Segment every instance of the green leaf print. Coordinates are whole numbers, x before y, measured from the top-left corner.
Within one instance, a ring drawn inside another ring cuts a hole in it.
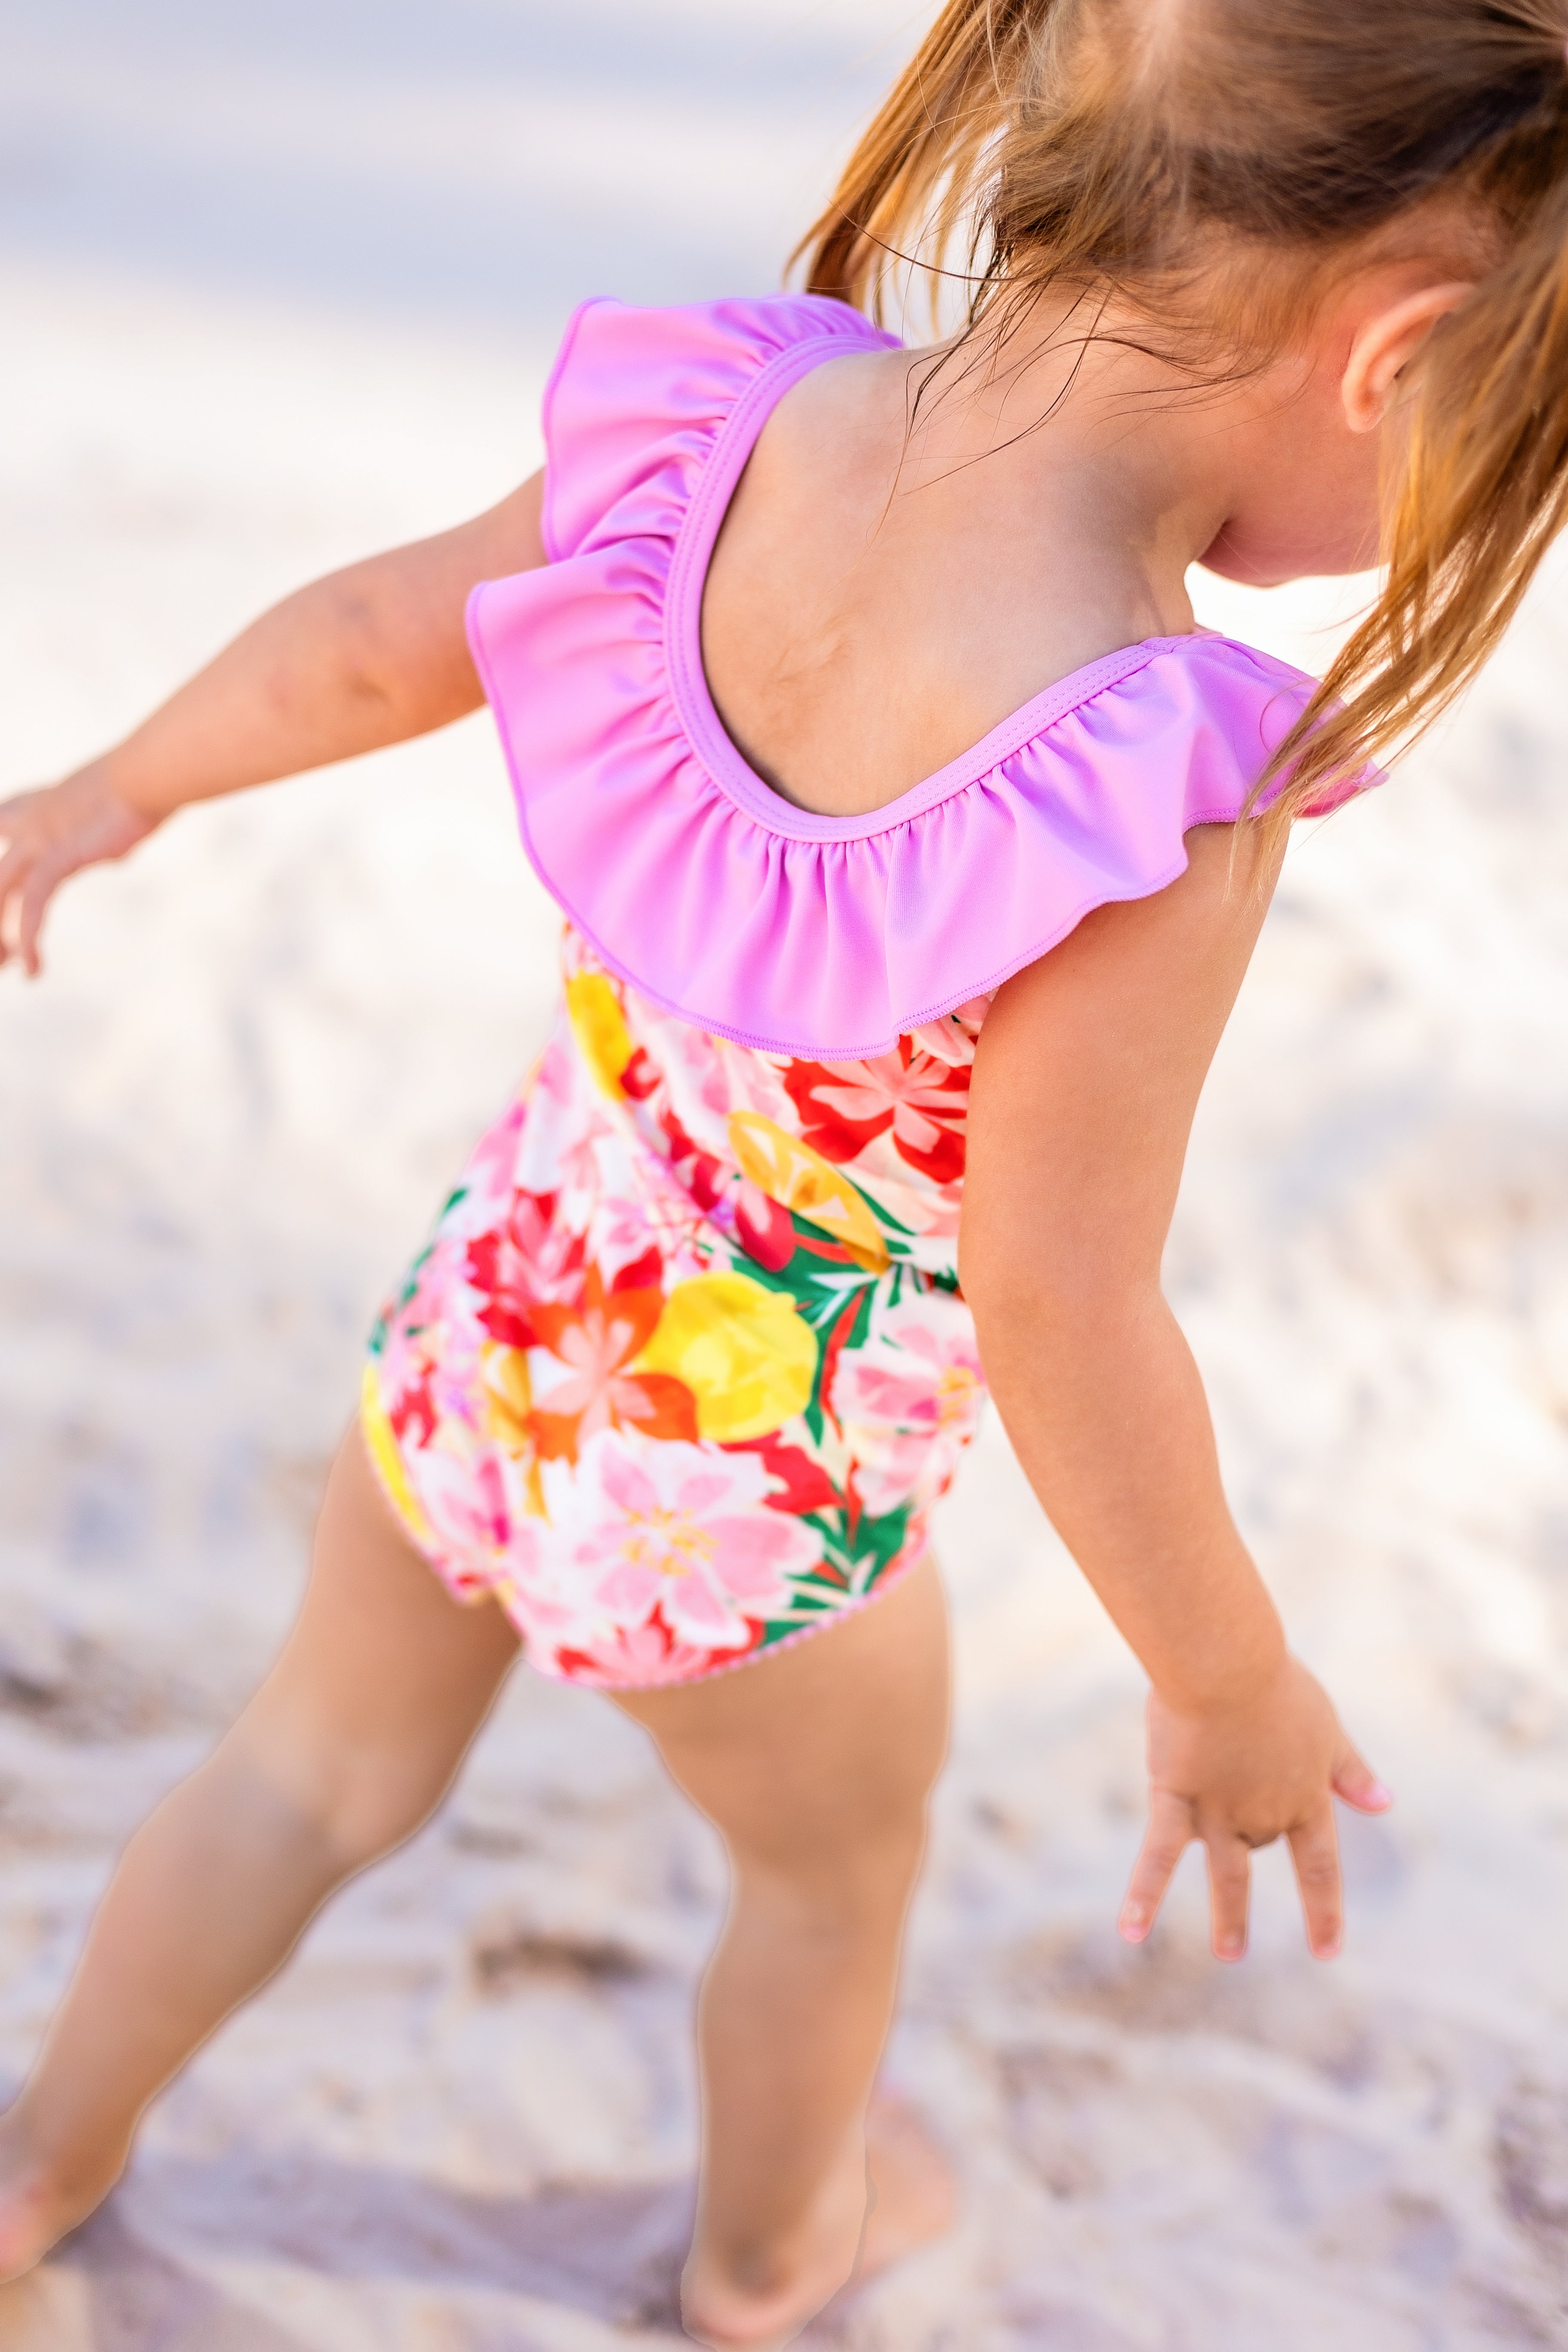
[[[768,1621],[763,1635],[763,1647],[865,1596],[905,1546],[911,1506],[904,1504],[883,1515],[852,1514],[846,1508],[805,1514],[805,1522],[817,1530],[823,1544],[824,1560],[820,1569],[793,1579],[792,1601],[786,1615]]]

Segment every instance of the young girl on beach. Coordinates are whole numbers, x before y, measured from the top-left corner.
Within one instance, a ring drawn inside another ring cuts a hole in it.
[[[1149,1673],[1150,1818],[1121,1926],[1145,1937],[1184,1845],[1205,1844],[1216,1954],[1244,1950],[1250,1848],[1289,1839],[1312,1950],[1331,1956],[1342,1932],[1331,1801],[1387,1802],[1286,1638],[1225,1505],[1199,1377],[1160,1290],[1160,1259],[1199,1089],[1253,949],[1291,820],[1344,802],[1475,673],[1563,517],[1568,447],[1568,15],[1549,0],[952,0],[865,140],[808,247],[806,293],[650,312],[597,300],[577,312],[549,385],[544,471],[475,522],[312,585],[266,615],[114,751],[0,810],[6,941],[32,971],[45,903],[70,871],[124,853],[178,807],[436,729],[489,699],[508,753],[528,854],[565,913],[563,1013],[523,1093],[484,1138],[374,1336],[360,1414],[331,1475],[300,1623],[237,1727],[129,1844],[32,2078],[0,2126],[0,2275],[24,2270],[108,2191],[152,2095],[281,1962],[330,1891],[414,1831],[439,1801],[513,1658],[614,1696],[728,1842],[734,1900],[700,2005],[704,2153],[685,2320],[708,2346],[783,2344],[847,2280],[942,2226],[950,2192],[915,2124],[871,2098],[946,1721],[945,1619],[926,1528],[989,1388],[1042,1503]],[[1277,660],[1195,628],[1184,581],[1193,562],[1256,583],[1361,568],[1383,550],[1386,585],[1321,689]],[[892,256],[970,262],[973,311],[959,336],[910,351],[872,321]]]

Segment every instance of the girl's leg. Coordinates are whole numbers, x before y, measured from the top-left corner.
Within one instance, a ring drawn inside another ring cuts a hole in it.
[[[0,2280],[24,2270],[98,2203],[121,2170],[141,2111],[222,2019],[278,1969],[324,1898],[350,1875],[408,1836],[440,1800],[517,1650],[516,1635],[498,1607],[459,1608],[395,1528],[353,1430],[331,1471],[318,1530],[312,1575],[300,1619],[261,1689],[211,1758],[161,1804],[127,1846],[32,2077],[0,2125]]]
[[[879,2196],[868,2228],[868,2107],[892,2010],[906,1910],[922,1857],[928,1797],[946,1748],[949,1680],[945,1609],[934,1565],[929,1558],[884,1600],[782,1654],[684,1688],[621,1695],[620,1704],[651,1732],[674,1779],[723,1833],[734,1874],[731,1915],[704,1985],[699,2011],[705,2139],[697,2232],[685,2279],[686,2326],[699,2341],[716,2347],[767,2346],[786,2340],[849,2278],[865,2231],[868,2269],[946,2225],[952,2195],[938,2158],[898,2113],[871,2114],[870,2168]]]

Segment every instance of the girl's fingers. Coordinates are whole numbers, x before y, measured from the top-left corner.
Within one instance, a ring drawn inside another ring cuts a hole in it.
[[[1333,1772],[1331,1784],[1335,1793],[1343,1801],[1358,1810],[1367,1812],[1382,1812],[1394,1803],[1394,1793],[1378,1780],[1357,1752],[1347,1741]]]
[[[1149,1822],[1119,1920],[1120,1933],[1131,1943],[1145,1939],[1180,1858],[1195,1832],[1190,1805],[1169,1790],[1155,1788],[1152,1792]]]
[[[0,860],[0,965],[9,961],[15,950],[16,929],[11,919],[13,902],[19,901],[31,863],[16,850],[9,850]]]
[[[1215,1957],[1227,1962],[1243,1958],[1247,1946],[1250,1881],[1249,1850],[1244,1841],[1233,1835],[1210,1839],[1207,1847],[1212,1926],[1212,1945]]]
[[[31,861],[31,856],[16,842],[10,842],[0,856],[0,908],[18,887]]]
[[[1342,1889],[1332,1805],[1325,1799],[1321,1809],[1289,1834],[1289,1843],[1304,1914],[1309,1944],[1315,1957],[1327,1959],[1337,1956],[1342,1941]]]
[[[37,977],[42,966],[37,946],[45,912],[56,887],[69,869],[58,861],[40,862],[26,877],[20,897],[17,932],[17,949],[29,977]]]

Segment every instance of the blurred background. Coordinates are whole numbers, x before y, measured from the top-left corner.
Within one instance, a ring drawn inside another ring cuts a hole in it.
[[[1302,1647],[1401,1802],[1387,1822],[1345,1822],[1352,1939],[1331,1969],[1304,1958],[1284,1857],[1260,1857],[1254,1957],[1237,1972],[1211,1966],[1194,1855],[1152,1947],[1130,1953],[1112,1932],[1141,1809],[1139,1677],[1044,1525],[994,1423],[947,1507],[942,1538],[957,1614],[959,1717],[892,2068],[952,2147],[966,2198],[953,2237],[819,2323],[806,2341],[864,2352],[1457,2352],[1568,2341],[1568,1140],[1565,580],[1554,562],[1482,688],[1380,797],[1300,838],[1203,1111],[1170,1257],[1171,1287],[1209,1381],[1235,1503]],[[563,320],[588,291],[661,302],[766,289],[931,10],[888,0],[270,1],[0,0],[0,792],[48,778],[105,744],[263,604],[315,572],[486,506],[539,462],[538,395]],[[363,1332],[467,1149],[534,1052],[551,1007],[555,921],[517,849],[500,763],[483,716],[437,740],[176,821],[127,867],[75,884],[57,911],[45,983],[0,977],[0,2089],[19,2077],[119,1844],[158,1792],[201,1754],[259,1672],[295,1604],[320,1478],[351,1405]],[[122,2192],[40,2275],[0,2294],[3,2352],[587,2352],[679,2342],[672,2299],[694,2152],[689,2006],[723,1895],[717,1854],[607,1705],[518,1676],[443,1816],[320,1922],[283,1979],[201,2057],[156,2112]],[[1204,617],[1319,666],[1358,592],[1310,586],[1272,602],[1205,584]]]

